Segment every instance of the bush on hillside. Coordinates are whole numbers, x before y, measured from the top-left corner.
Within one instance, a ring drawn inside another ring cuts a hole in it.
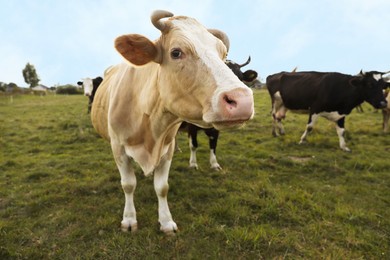
[[[80,89],[75,86],[69,84],[67,85],[57,87],[56,93],[59,94],[65,94],[72,95],[79,94],[83,94],[83,93],[82,89]]]

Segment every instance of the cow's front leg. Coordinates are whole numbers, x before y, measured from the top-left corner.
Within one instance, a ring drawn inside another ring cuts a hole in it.
[[[134,193],[136,186],[136,177],[134,173],[134,170],[131,164],[130,158],[126,155],[124,147],[116,144],[111,144],[114,157],[118,169],[120,173],[121,178],[121,182],[122,188],[125,194],[125,203],[123,215],[123,219],[121,223],[121,229],[126,232],[130,230],[130,231],[134,232],[138,229],[136,217],[136,212],[134,204]]]
[[[347,152],[351,152],[351,150],[346,146],[345,137],[344,139],[345,131],[344,125],[345,119],[345,117],[344,117],[340,119],[336,122],[336,130],[339,140],[339,145],[342,150]]]
[[[284,105],[281,97],[279,91],[274,94],[274,96],[272,108],[273,126],[272,131],[272,135],[276,137],[279,135],[284,135],[285,131],[282,122],[286,115],[287,109]]]
[[[197,138],[197,130],[191,129],[190,130],[188,134],[189,142],[190,154],[189,167],[192,168],[198,169],[198,167],[196,153],[198,145]]]
[[[318,117],[318,115],[316,114],[310,114],[309,117],[308,123],[304,132],[301,137],[299,144],[306,142],[306,139],[308,135],[313,129],[315,123]]]
[[[169,188],[168,181],[169,171],[171,163],[171,158],[168,158],[168,155],[164,155],[155,171],[154,174],[154,185],[155,189],[158,199],[158,211],[160,227],[160,230],[164,232],[169,235],[174,234],[177,230],[177,224],[173,221],[172,216],[169,209],[167,198]]]
[[[222,170],[222,168],[219,164],[217,160],[216,153],[215,155],[215,150],[211,149],[210,150],[210,158],[209,160],[210,164],[210,168],[217,171]]]
[[[384,133],[387,133],[389,128],[389,124],[387,123],[389,123],[390,115],[390,109],[388,108],[382,110],[383,118],[383,129]]]
[[[205,129],[205,132],[209,139],[210,154],[210,158],[209,160],[211,169],[213,169],[217,171],[222,170],[222,168],[219,164],[217,160],[216,153],[217,144],[219,135],[219,131],[214,128],[210,128],[212,129]]]

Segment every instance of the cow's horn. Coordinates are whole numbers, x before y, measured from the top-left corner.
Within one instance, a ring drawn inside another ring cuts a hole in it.
[[[247,61],[241,65],[239,65],[240,68],[245,66],[249,64],[251,60],[251,57],[249,56]]]
[[[156,28],[163,32],[166,28],[166,24],[164,22],[160,21],[160,19],[174,16],[171,12],[166,11],[162,10],[157,10],[153,12],[151,16],[151,21]]]

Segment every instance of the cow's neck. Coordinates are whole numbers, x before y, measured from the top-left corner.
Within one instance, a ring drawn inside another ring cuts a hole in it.
[[[141,167],[146,175],[150,174],[158,164],[162,156],[166,155],[172,157],[174,145],[174,139],[180,123],[179,119],[171,113],[166,110],[160,96],[159,89],[157,86],[158,74],[155,70],[156,65],[150,65],[135,69],[130,67],[122,76],[127,78],[124,82],[130,82],[142,79],[145,84],[132,84],[119,86],[118,91],[114,93],[113,108],[116,116],[110,121],[113,132],[117,129],[121,132],[126,129],[125,134],[121,138],[126,147],[127,154],[133,158]],[[140,86],[138,89],[133,86]]]

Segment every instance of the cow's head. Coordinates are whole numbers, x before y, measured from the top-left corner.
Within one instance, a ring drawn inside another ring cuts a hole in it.
[[[257,77],[258,75],[256,71],[252,70],[248,70],[244,72],[241,71],[241,68],[249,64],[251,60],[251,59],[250,55],[248,59],[245,63],[241,64],[241,65],[231,60],[226,60],[226,64],[241,81],[250,82],[254,81]]]
[[[86,78],[82,79],[82,81],[78,81],[77,83],[78,85],[83,87],[84,91],[84,95],[87,96],[91,96],[93,88],[93,83],[91,78]]]
[[[350,82],[353,85],[362,89],[363,97],[366,102],[370,103],[373,107],[378,109],[383,108],[387,106],[387,102],[383,95],[383,91],[386,87],[386,82],[382,79],[382,75],[376,71],[366,72],[361,71],[358,75],[352,78]]]
[[[182,16],[177,16],[165,11],[156,11],[151,15],[151,20],[155,27],[159,29],[162,34],[154,43],[142,35],[134,34],[120,36],[115,41],[115,46],[125,59],[136,65],[143,65],[153,62],[159,64],[158,90],[163,104],[167,110],[183,120],[205,127],[214,127],[218,129],[239,126],[253,117],[254,112],[253,95],[252,91],[240,81],[224,63],[229,46],[228,36],[219,30],[208,30],[193,18]],[[168,20],[161,20],[170,16]]]

